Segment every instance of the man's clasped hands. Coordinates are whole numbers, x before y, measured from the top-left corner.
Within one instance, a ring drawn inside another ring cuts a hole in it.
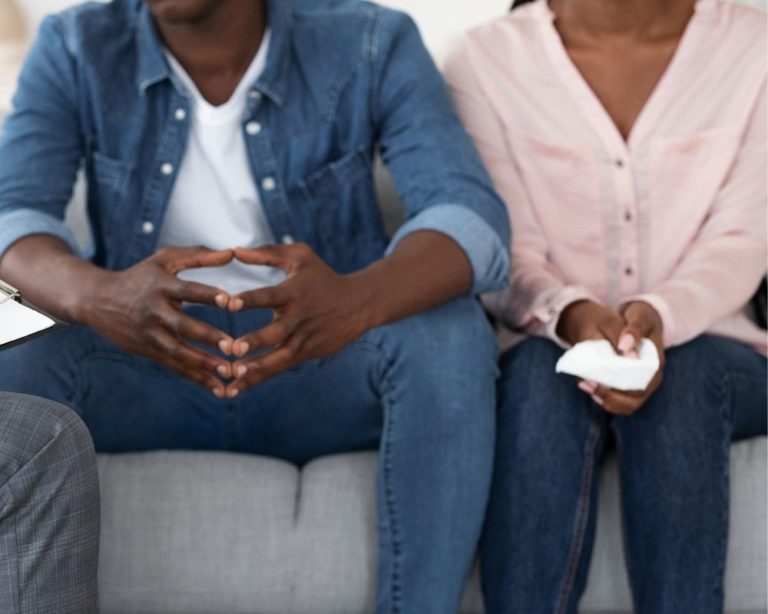
[[[93,289],[83,321],[123,349],[146,356],[181,376],[201,385],[220,398],[232,398],[267,379],[308,360],[327,356],[337,352],[371,327],[362,308],[369,296],[366,284],[361,276],[338,274],[325,264],[306,244],[231,249],[215,251],[202,247],[166,247],[145,260],[123,271],[105,271]],[[218,288],[178,278],[178,274],[187,269],[225,266],[235,259],[247,264],[275,267],[286,272],[286,280],[279,285],[260,288],[231,295]],[[273,310],[273,320],[262,328],[235,339],[226,333],[185,313],[183,304],[203,304],[234,312],[260,308]],[[221,353],[207,351],[202,344]]]

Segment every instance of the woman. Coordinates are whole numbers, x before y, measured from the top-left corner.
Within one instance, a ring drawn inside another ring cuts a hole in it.
[[[507,328],[528,334],[503,357],[495,482],[484,538],[482,563],[487,612],[552,613],[575,612],[586,581],[595,525],[597,464],[608,436],[615,437],[619,457],[627,561],[636,612],[649,614],[722,612],[723,575],[727,541],[729,442],[766,433],[766,337],[743,313],[766,270],[766,26],[764,13],[720,0],[535,0],[468,34],[446,71],[458,108],[510,210],[513,228],[512,287],[490,298],[488,304]],[[631,357],[642,337],[656,343],[662,365],[647,390],[627,393],[555,373],[555,364],[563,348],[587,339],[608,339],[617,352]]]

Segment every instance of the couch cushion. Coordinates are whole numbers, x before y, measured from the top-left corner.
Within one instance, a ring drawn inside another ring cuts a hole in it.
[[[372,453],[354,454],[318,459],[300,471],[291,465],[271,459],[235,454],[186,452],[155,452],[98,457],[102,489],[103,524],[100,569],[100,597],[102,614],[218,613],[327,614],[361,613],[371,611],[375,579],[375,484],[376,456]],[[729,612],[766,611],[766,439],[762,438],[732,447],[733,462],[731,533],[727,574],[727,603]],[[602,473],[598,535],[587,594],[582,601],[583,612],[630,612],[630,601],[622,558],[616,465],[610,458]],[[482,611],[476,572],[465,596],[463,612],[478,614]]]

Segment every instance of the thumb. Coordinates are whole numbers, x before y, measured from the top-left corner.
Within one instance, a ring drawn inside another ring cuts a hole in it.
[[[637,352],[640,342],[645,336],[641,328],[633,323],[625,325],[620,334],[618,340],[617,349],[621,355],[635,358],[638,356]]]

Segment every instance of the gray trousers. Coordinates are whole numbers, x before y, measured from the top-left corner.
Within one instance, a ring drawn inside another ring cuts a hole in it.
[[[100,505],[95,455],[90,435],[76,414],[62,405],[35,397],[0,393],[0,613],[5,614],[89,614],[97,612],[96,580],[98,560]]]

